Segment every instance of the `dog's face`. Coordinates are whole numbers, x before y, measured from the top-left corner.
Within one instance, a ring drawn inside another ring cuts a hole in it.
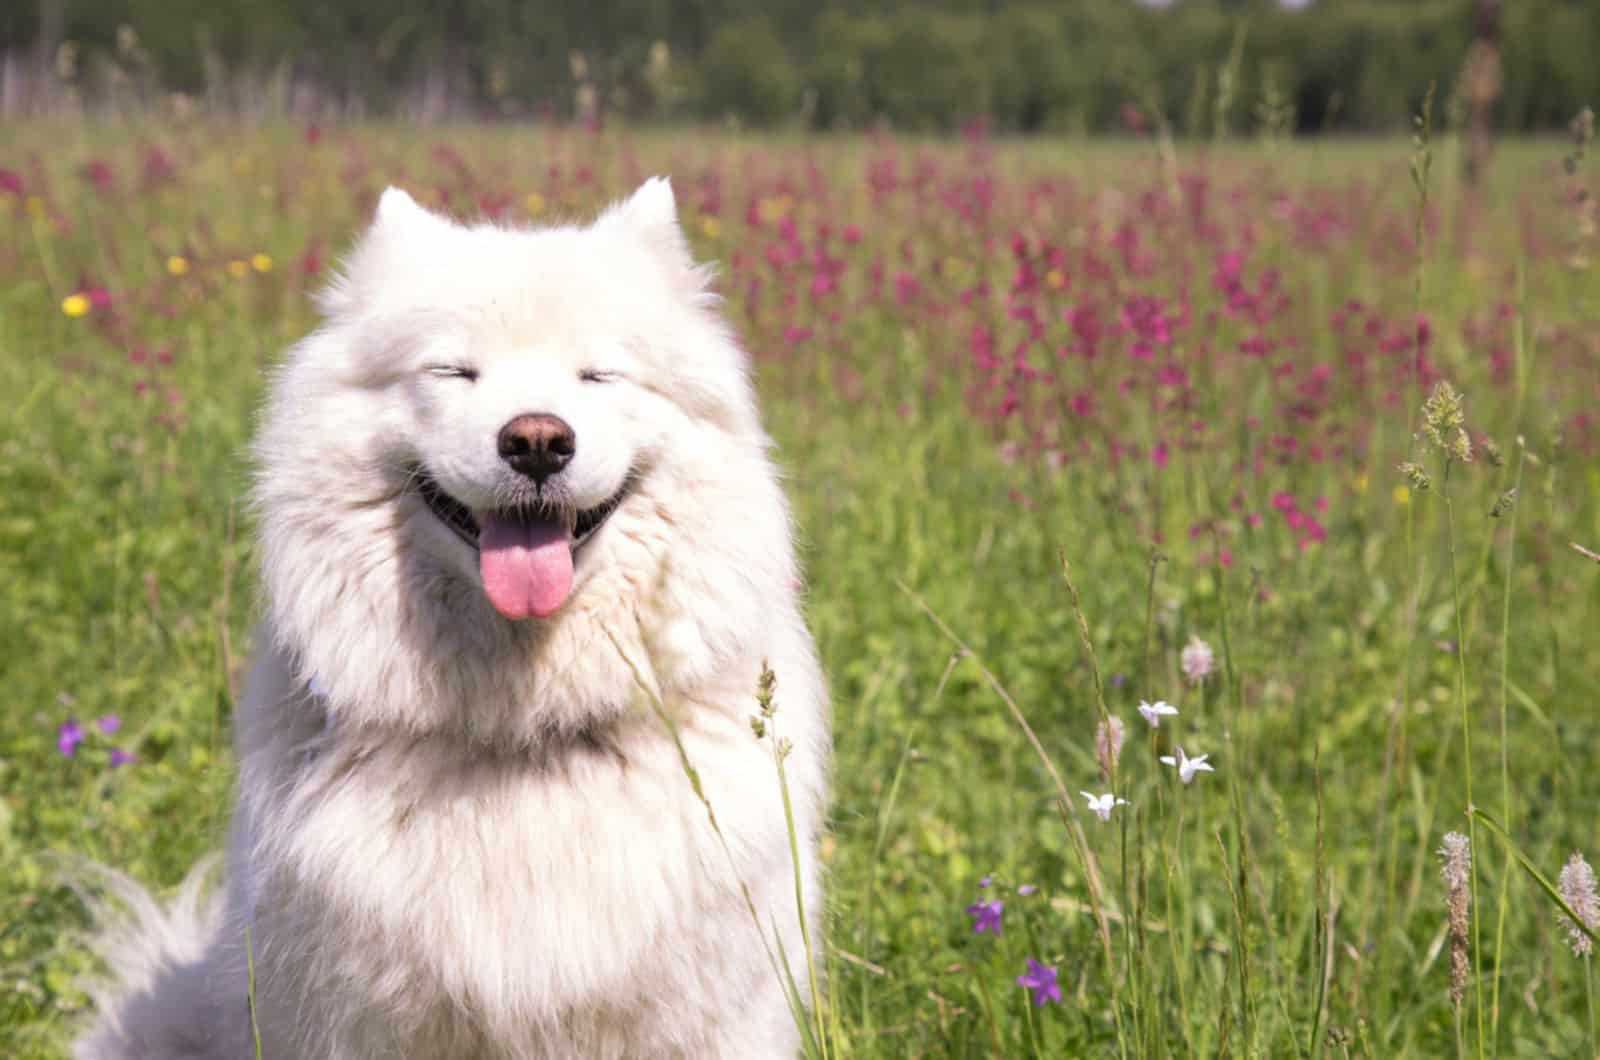
[[[331,328],[342,335],[339,388],[352,395],[350,413],[367,421],[358,438],[368,464],[386,469],[405,517],[421,523],[412,538],[442,566],[479,583],[494,608],[509,619],[548,618],[560,610],[581,583],[584,564],[602,549],[608,523],[665,464],[694,461],[693,440],[707,430],[753,430],[754,406],[737,353],[706,306],[703,275],[690,259],[677,226],[670,187],[657,179],[589,227],[524,230],[461,226],[424,210],[401,191],[385,192],[376,220],[324,302]]]

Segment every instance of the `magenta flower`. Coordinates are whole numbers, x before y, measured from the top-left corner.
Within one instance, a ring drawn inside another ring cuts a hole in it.
[[[110,749],[109,760],[110,768],[114,768],[131,763],[134,758],[133,753],[118,747],[114,747]]]
[[[1004,904],[1001,900],[975,903],[966,907],[967,914],[973,917],[973,928],[976,933],[991,931],[998,937],[1001,933],[1001,920]]]
[[[115,714],[109,714],[98,719],[97,724],[100,730],[104,733],[109,735],[118,731],[121,726],[121,720],[119,716]]]
[[[84,739],[84,735],[81,725],[75,720],[70,718],[59,725],[57,745],[58,750],[63,756],[71,757],[75,754],[76,748]]]
[[[1033,993],[1033,1002],[1036,1007],[1041,1007],[1048,1001],[1061,1001],[1061,995],[1055,967],[1044,965],[1029,956],[1026,960],[1027,969],[1026,973],[1017,977],[1015,981],[1019,985],[1030,989]]]

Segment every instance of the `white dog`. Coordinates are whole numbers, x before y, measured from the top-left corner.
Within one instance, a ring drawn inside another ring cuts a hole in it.
[[[326,325],[292,351],[277,378],[259,436],[257,502],[267,612],[236,729],[239,793],[221,893],[206,896],[199,869],[176,903],[161,910],[129,880],[111,887],[135,915],[105,946],[115,979],[97,994],[99,1020],[76,1045],[79,1058],[241,1060],[259,1048],[266,1059],[793,1057],[809,992],[794,872],[802,881],[810,944],[820,964],[817,857],[828,743],[824,685],[799,608],[790,526],[740,349],[720,319],[680,232],[668,182],[654,179],[590,226],[521,230],[454,224],[392,188],[323,304]],[[776,710],[759,741],[751,724],[764,659],[777,675]],[[792,864],[773,733],[783,738],[801,859]]]

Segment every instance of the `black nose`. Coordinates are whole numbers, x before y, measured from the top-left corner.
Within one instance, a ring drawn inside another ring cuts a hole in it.
[[[520,415],[509,421],[499,432],[497,446],[499,454],[514,470],[542,484],[545,479],[563,469],[571,460],[575,452],[575,434],[570,425],[557,416],[542,413]]]

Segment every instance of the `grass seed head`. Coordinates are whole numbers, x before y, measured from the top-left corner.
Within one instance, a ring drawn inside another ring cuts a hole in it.
[[[1592,930],[1600,928],[1600,897],[1597,893],[1596,875],[1580,852],[1574,852],[1559,874],[1558,889],[1562,897],[1586,927]],[[1593,951],[1593,942],[1589,935],[1570,918],[1563,914],[1559,918],[1569,937],[1569,943],[1575,955],[1587,958]]]

